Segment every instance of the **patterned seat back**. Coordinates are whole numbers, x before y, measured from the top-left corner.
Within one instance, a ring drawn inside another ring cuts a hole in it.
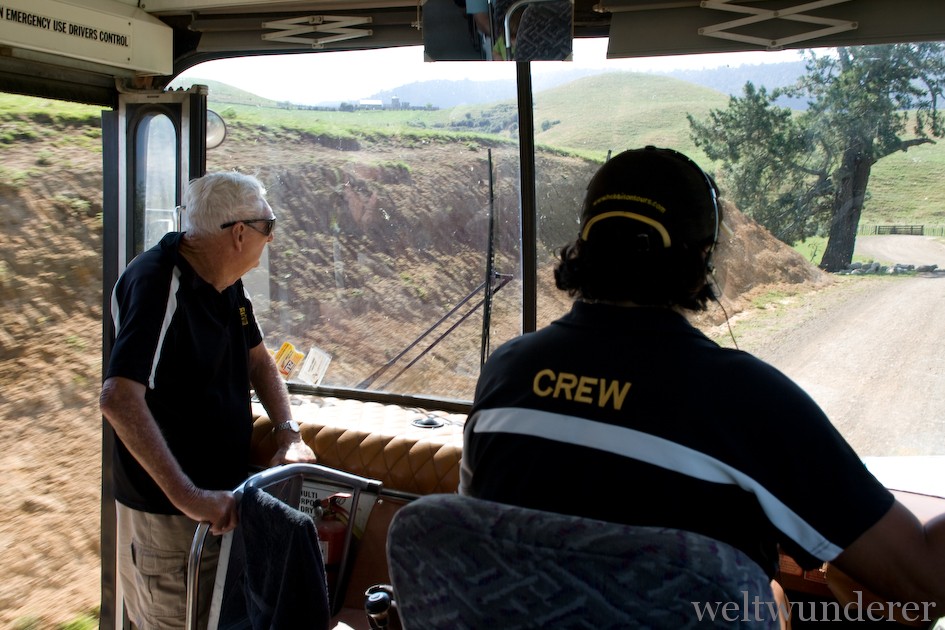
[[[511,506],[453,494],[424,496],[402,508],[393,520],[388,536],[388,560],[399,614],[405,630],[553,628],[670,628],[751,626],[757,628],[778,628],[769,579],[758,565],[737,549],[704,536],[675,529],[629,526]]]

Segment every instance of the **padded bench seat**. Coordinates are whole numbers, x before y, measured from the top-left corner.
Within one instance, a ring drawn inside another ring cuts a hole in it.
[[[466,415],[422,410],[378,403],[325,397],[292,395],[293,418],[300,423],[302,438],[314,451],[320,464],[381,481],[385,489],[422,495],[454,492],[458,489],[463,427]],[[253,465],[266,466],[275,451],[271,422],[261,405],[254,404]],[[443,422],[442,426],[434,428],[415,426],[412,421],[432,417]]]

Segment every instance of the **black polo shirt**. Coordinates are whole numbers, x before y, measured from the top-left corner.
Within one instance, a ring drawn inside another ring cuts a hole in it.
[[[135,258],[121,275],[112,294],[112,310],[116,336],[105,378],[121,376],[146,385],[146,402],[180,466],[198,487],[209,489],[231,489],[245,479],[248,470],[252,420],[250,400],[249,351],[263,339],[241,280],[220,292],[200,278],[179,252],[182,233],[169,233],[159,244]],[[179,513],[121,442],[117,439],[113,462],[116,499],[134,509],[157,513]]]
[[[673,527],[701,533],[741,548],[772,575],[776,569],[778,544],[808,569],[834,557],[889,510],[894,498],[869,472],[812,399],[781,372],[745,352],[721,348],[672,310],[655,308],[629,308],[576,302],[569,313],[545,328],[510,341],[495,351],[483,368],[465,433],[460,491],[486,499],[622,523]]]

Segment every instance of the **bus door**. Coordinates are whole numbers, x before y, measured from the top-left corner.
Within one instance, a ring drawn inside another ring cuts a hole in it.
[[[102,123],[103,151],[103,335],[103,368],[107,365],[114,337],[110,300],[112,289],[120,273],[134,257],[155,244],[167,233],[179,228],[179,208],[184,187],[189,180],[204,174],[207,139],[207,87],[195,86],[187,90],[165,91],[134,91],[120,94],[117,109],[103,112]],[[130,627],[124,616],[116,573],[116,537],[114,497],[111,485],[113,431],[108,423],[103,421],[101,533],[101,570],[102,584],[100,626],[101,630]]]

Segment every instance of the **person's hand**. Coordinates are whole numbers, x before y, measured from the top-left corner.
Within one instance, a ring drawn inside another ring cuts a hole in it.
[[[314,463],[318,460],[311,448],[298,436],[296,439],[290,442],[282,444],[278,449],[270,461],[269,465],[274,466],[283,464],[298,463]]]
[[[909,612],[916,613],[916,608],[904,609],[902,602],[893,605],[877,595],[837,568],[833,563],[828,563],[825,567],[825,577],[828,587],[841,606],[846,610],[847,606],[853,606],[855,610],[861,608],[861,614],[867,616],[872,620],[884,619],[888,621],[894,621],[901,625],[925,628],[929,626],[928,621],[923,619],[921,614],[910,615]],[[918,604],[910,603],[909,605],[918,607]]]
[[[184,514],[195,521],[209,523],[211,533],[218,536],[235,529],[238,524],[238,517],[237,504],[232,491],[212,491],[195,488],[191,496],[181,505],[176,505]]]

